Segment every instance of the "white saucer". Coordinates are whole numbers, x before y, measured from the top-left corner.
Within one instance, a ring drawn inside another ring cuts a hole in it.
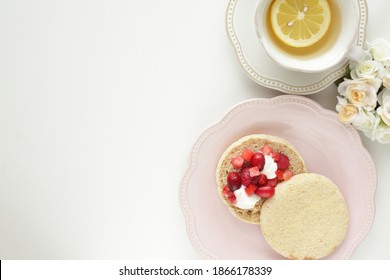
[[[344,61],[325,72],[317,73],[307,73],[290,71],[281,67],[268,56],[258,38],[255,30],[254,15],[258,0],[230,0],[227,10],[226,17],[226,29],[240,64],[248,76],[257,83],[263,86],[291,94],[298,94],[305,95],[314,93],[322,90],[344,75],[346,70],[347,60]],[[359,30],[356,42],[357,46],[364,46],[368,12],[365,0],[357,0],[359,4],[361,15],[359,26]]]

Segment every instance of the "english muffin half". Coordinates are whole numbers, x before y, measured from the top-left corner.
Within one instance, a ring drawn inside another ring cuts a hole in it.
[[[279,184],[273,197],[264,202],[260,216],[260,222],[261,230],[266,241],[276,252],[289,259],[320,259],[332,253],[341,243],[344,239],[348,230],[349,216],[346,203],[342,194],[336,185],[328,178],[318,174],[310,173],[295,175],[289,180]]]
[[[265,134],[252,134],[239,139],[228,147],[221,156],[216,169],[216,174],[217,190],[223,202],[225,203],[232,214],[239,219],[248,223],[259,224],[260,220],[260,212],[262,203],[274,193],[276,185],[283,181],[290,179],[294,175],[306,172],[306,168],[303,159],[296,149],[287,141],[279,137]]]

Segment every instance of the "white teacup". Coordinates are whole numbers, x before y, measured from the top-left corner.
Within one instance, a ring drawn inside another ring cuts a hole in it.
[[[255,26],[257,34],[265,50],[271,58],[283,67],[294,71],[309,72],[322,72],[342,62],[343,60],[352,59],[359,61],[363,58],[364,54],[363,50],[356,46],[356,40],[358,33],[360,18],[360,10],[358,0],[327,0],[331,6],[332,16],[330,27],[324,37],[322,43],[307,48],[295,48],[294,52],[288,52],[281,47],[281,43],[277,43],[277,39],[271,30],[270,24],[267,20],[267,14],[271,5],[274,0],[259,0],[255,14]]]

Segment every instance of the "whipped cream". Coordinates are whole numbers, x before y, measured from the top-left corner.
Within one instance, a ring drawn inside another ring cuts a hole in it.
[[[255,205],[261,198],[255,194],[248,196],[244,189],[246,188],[243,184],[240,188],[233,192],[236,197],[236,202],[235,206],[242,209],[252,209]],[[276,177],[277,165],[277,164],[274,160],[271,155],[265,155],[264,158],[265,158],[265,162],[263,170],[260,172],[266,175],[267,179],[272,179]]]
[[[277,169],[278,169],[277,164],[274,160],[272,156],[268,155],[265,155],[265,164],[263,170],[260,172],[267,176],[267,179],[272,179],[276,177],[276,173]]]
[[[248,196],[244,189],[246,188],[243,184],[240,188],[235,191],[234,192],[234,193],[236,197],[236,202],[235,206],[242,209],[252,209],[255,205],[261,198],[255,194]]]

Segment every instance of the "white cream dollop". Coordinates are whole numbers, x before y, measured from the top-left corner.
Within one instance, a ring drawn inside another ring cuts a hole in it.
[[[265,155],[265,164],[263,170],[260,172],[267,176],[268,179],[272,179],[276,177],[276,173],[277,169],[278,169],[277,164],[274,160],[272,156],[268,155]]]
[[[234,192],[234,193],[236,197],[236,202],[235,206],[242,209],[252,209],[255,205],[261,198],[255,194],[248,196],[245,190],[246,187],[242,185],[240,188],[235,191]]]

